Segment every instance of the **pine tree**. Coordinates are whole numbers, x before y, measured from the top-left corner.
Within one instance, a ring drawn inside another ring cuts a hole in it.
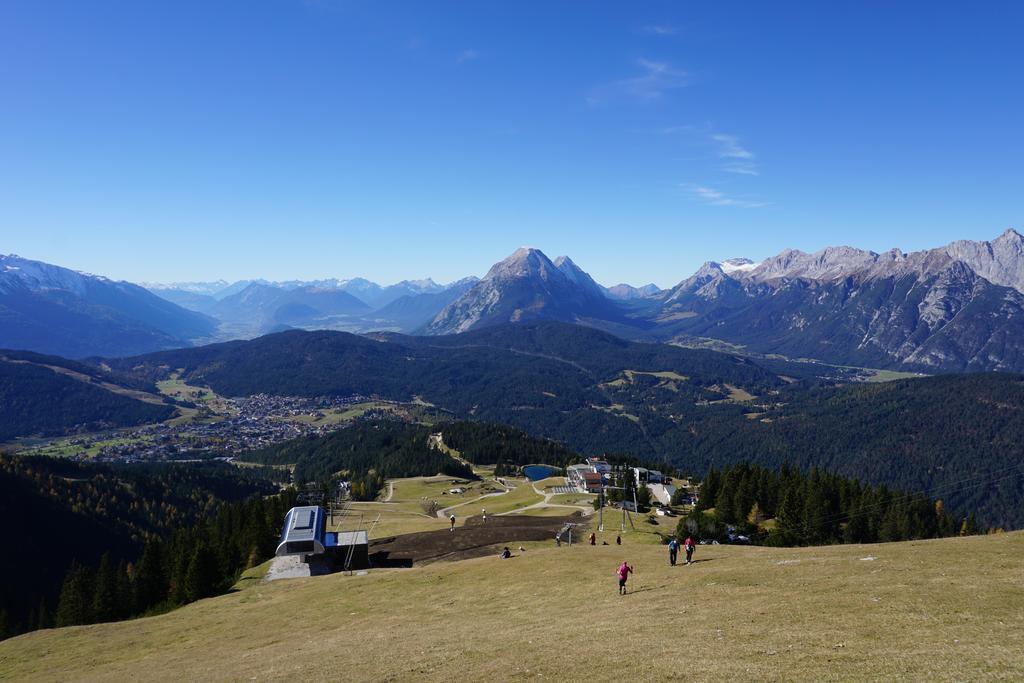
[[[42,598],[37,609],[34,627],[36,629],[47,629],[53,627],[53,621],[48,603],[46,599]]]
[[[136,612],[134,601],[134,593],[128,569],[128,565],[122,560],[119,564],[115,574],[116,581],[115,598],[115,619],[124,619],[133,616]]]
[[[214,595],[217,590],[219,582],[219,576],[216,556],[208,544],[202,542],[194,550],[185,577],[185,593],[188,601],[195,601]]]
[[[700,494],[698,503],[698,507],[703,510],[715,507],[717,495],[720,484],[720,474],[713,468],[711,468],[705,478],[700,490]]]
[[[850,514],[843,533],[843,539],[845,543],[863,543],[870,542],[870,531],[867,513],[862,501],[853,510]]]
[[[812,473],[812,478],[808,480],[802,515],[803,538],[805,543],[816,544],[824,543],[828,538],[828,516],[829,510],[821,482],[815,469]]]
[[[168,570],[168,599],[175,604],[183,604],[189,601],[186,585],[186,577],[193,552],[188,550],[195,547],[195,534],[183,533],[177,535],[170,545],[166,553]]]
[[[73,560],[65,577],[59,599],[56,617],[56,625],[61,627],[75,625],[92,623],[92,596],[94,588],[94,580],[91,572]]]
[[[638,486],[635,491],[637,506],[641,509],[645,509],[649,507],[651,502],[651,490],[646,486]]]
[[[168,588],[167,583],[168,579],[164,569],[163,546],[158,540],[150,540],[145,546],[134,577],[134,611],[143,612],[161,603],[167,599]]]
[[[92,605],[92,616],[94,621],[99,622],[113,621],[117,618],[116,599],[117,588],[115,571],[112,565],[109,554],[103,553],[96,574]]]
[[[0,640],[15,636],[18,630],[15,625],[13,619],[5,609],[0,609]]]
[[[749,471],[745,471],[738,485],[735,490],[732,503],[732,518],[735,522],[740,523],[747,519],[748,514],[755,501],[756,489],[756,483]]]
[[[776,515],[776,531],[779,539],[783,545],[803,543],[803,501],[798,486],[792,484],[784,493]]]
[[[878,535],[881,542],[890,542],[902,540],[901,529],[901,514],[897,505],[891,504],[886,510],[881,522]]]

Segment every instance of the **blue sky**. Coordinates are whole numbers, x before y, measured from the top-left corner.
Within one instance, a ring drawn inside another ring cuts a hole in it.
[[[0,250],[134,282],[259,277],[274,279],[365,276],[383,282],[430,276],[442,282],[477,273],[522,245],[538,246],[552,257],[566,253],[601,282],[672,285],[708,260],[743,255],[758,259],[790,247],[813,250],[832,244],[913,250],[961,238],[988,239],[1024,222],[1023,3],[886,2],[804,3],[359,2],[300,0],[171,2],[7,0],[0,5]]]

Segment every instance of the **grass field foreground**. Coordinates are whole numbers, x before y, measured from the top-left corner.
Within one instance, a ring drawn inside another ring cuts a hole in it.
[[[508,561],[492,557],[408,569],[251,584],[235,593],[195,603],[165,615],[128,622],[36,632],[0,643],[0,678],[54,680],[160,679],[165,680],[328,680],[486,680],[539,677],[549,680],[815,680],[892,679],[931,680],[1022,679],[1024,670],[1024,533],[889,544],[788,549],[721,546],[698,547],[695,565],[669,567],[664,546],[646,545],[556,547],[534,543]],[[614,569],[625,558],[637,568],[627,596],[617,596]]]

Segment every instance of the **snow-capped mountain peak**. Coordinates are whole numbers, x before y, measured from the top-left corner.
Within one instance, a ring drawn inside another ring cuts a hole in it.
[[[747,273],[753,271],[759,264],[747,258],[741,257],[727,259],[719,264],[720,269],[727,275],[731,275],[734,273]]]

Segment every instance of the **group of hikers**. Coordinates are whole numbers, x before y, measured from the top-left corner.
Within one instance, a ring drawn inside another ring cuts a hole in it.
[[[669,557],[670,565],[674,567],[677,563],[679,545],[680,545],[677,538],[673,536],[668,543]],[[689,565],[692,561],[692,557],[696,544],[692,536],[687,536],[682,545],[686,554],[686,560],[685,564]]]
[[[671,566],[676,566],[680,545],[685,550],[685,565],[693,563],[693,554],[697,544],[693,537],[688,535],[681,544],[676,536],[671,537],[668,542],[669,560]],[[630,574],[634,573],[634,568],[624,560],[616,572],[618,578],[619,594],[624,596],[627,592],[627,583]],[[510,550],[506,545],[500,555],[501,559],[508,559],[512,556]],[[591,533],[588,540],[592,546],[597,544],[596,533]],[[451,529],[454,532],[455,522],[455,515],[450,515]],[[555,538],[557,545],[561,545],[560,532]],[[621,535],[616,537],[616,544],[621,545]],[[525,550],[521,545],[520,551]]]
[[[627,561],[623,561],[616,572],[618,578],[619,594],[624,595],[627,591],[626,587],[629,575],[635,572],[633,568]],[[677,563],[679,545],[680,545],[677,538],[673,536],[668,543],[670,565],[674,567]],[[692,536],[687,536],[682,545],[686,554],[686,560],[685,564],[689,565],[693,561],[692,558],[696,543]]]

